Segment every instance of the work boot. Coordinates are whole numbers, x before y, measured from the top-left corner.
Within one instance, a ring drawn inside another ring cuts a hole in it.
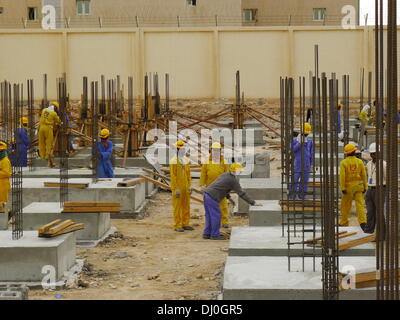
[[[203,234],[202,238],[203,236],[203,239],[210,239],[211,236],[209,235]]]
[[[179,228],[174,230],[177,232],[182,232],[186,231],[182,228]]]
[[[222,227],[227,229],[228,227],[229,229],[229,225],[227,224],[223,224]]]
[[[224,236],[222,235],[218,235],[220,236],[211,236],[211,238],[209,239],[214,240],[225,240]]]
[[[193,231],[194,229],[194,228],[190,226],[183,227],[184,231],[185,230]]]
[[[50,168],[54,168],[55,166],[55,165],[52,160],[52,159],[49,158],[48,161],[48,167]]]
[[[360,223],[360,227],[364,232],[365,233],[366,233],[365,229],[366,227],[366,223],[362,223],[361,225]]]

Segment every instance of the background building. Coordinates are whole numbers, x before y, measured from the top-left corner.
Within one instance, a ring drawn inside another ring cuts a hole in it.
[[[39,27],[42,15],[41,10],[43,5],[50,4],[56,7],[58,22],[58,27],[101,27],[124,26],[142,27],[153,26],[165,27],[174,26],[259,26],[302,25],[339,25],[343,16],[341,12],[343,6],[352,5],[356,8],[358,21],[359,0],[279,0],[279,6],[276,0],[126,0],[0,0],[0,27],[23,27],[28,28]]]

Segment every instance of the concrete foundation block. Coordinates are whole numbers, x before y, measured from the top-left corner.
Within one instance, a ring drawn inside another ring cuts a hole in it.
[[[79,202],[121,202],[121,212],[132,213],[141,208],[146,200],[146,187],[145,183],[139,184],[131,187],[123,188],[117,187],[118,182],[120,182],[124,179],[113,179],[110,181],[99,181],[96,183],[92,183],[91,179],[70,179],[69,182],[72,183],[76,182],[81,183],[89,183],[89,187],[85,189],[79,189],[69,188],[69,200]],[[50,202],[59,201],[59,188],[46,188],[43,186],[43,182],[59,182],[59,179],[51,178],[43,180],[44,179],[38,179],[31,178],[23,180],[23,206],[25,207],[34,202]]]
[[[321,259],[317,257],[316,266],[316,272],[313,272],[312,259],[305,259],[305,272],[303,272],[302,265],[302,259],[292,259],[291,268],[291,272],[288,271],[288,257],[250,257],[228,257],[225,265],[223,289],[223,300],[322,300]],[[376,288],[367,288],[365,289],[359,289],[347,290],[340,293],[340,300],[374,300],[376,297]],[[376,262],[375,257],[340,257],[340,266],[349,265],[354,266],[355,270],[362,270],[366,268],[375,268]]]
[[[229,248],[229,256],[277,256],[288,257],[288,247],[287,228],[282,229],[281,225],[273,227],[234,227],[231,234]],[[368,243],[339,252],[341,256],[375,256],[375,247],[373,243]],[[340,228],[340,231],[356,232],[358,234],[338,241],[340,243],[353,240],[364,236],[363,231],[358,227],[352,227],[348,228]],[[291,246],[290,252],[291,256],[300,256],[303,252],[303,248],[301,244]],[[292,233],[290,238],[291,242],[302,242],[302,232],[297,232],[296,236]],[[313,254],[314,248],[305,246],[305,254]],[[321,248],[315,248],[315,254],[322,255]],[[316,237],[320,237],[320,231],[317,231]],[[308,240],[313,235],[308,234],[306,236]]]
[[[240,183],[244,191],[249,194],[249,196],[255,200],[276,200],[282,198],[281,180],[280,178],[276,178],[258,179],[260,178],[253,179],[241,178]],[[250,205],[243,200],[239,199],[238,209],[238,213],[242,213],[248,214]]]
[[[59,203],[44,203],[34,202],[23,209],[24,227],[25,230],[37,230],[42,226],[51,222],[57,219],[65,220],[70,219],[77,223],[84,223],[86,228],[75,232],[77,240],[96,240],[100,239],[109,231],[111,226],[110,213],[63,213]]]
[[[261,226],[278,226],[282,225],[282,212],[281,207],[278,200],[256,200],[263,205],[259,207],[257,206],[249,206],[249,225],[254,227]]]
[[[41,282],[45,275],[41,269],[46,266],[52,266],[54,269],[55,280],[60,280],[64,274],[74,266],[76,258],[76,238],[74,233],[70,233],[53,238],[39,238],[37,231],[24,231],[23,237],[18,240],[12,240],[12,231],[0,231],[0,263],[1,267],[0,278],[0,282]]]
[[[8,228],[8,213],[6,212],[2,213],[0,213],[0,230],[7,230]]]

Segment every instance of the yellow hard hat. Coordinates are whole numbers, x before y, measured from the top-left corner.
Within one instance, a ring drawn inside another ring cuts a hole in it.
[[[22,117],[21,119],[21,123],[24,124],[28,124],[28,118],[26,117]]]
[[[351,154],[357,150],[356,146],[352,144],[347,144],[344,149],[344,154],[349,155],[347,154]]]
[[[339,102],[338,104],[338,108],[342,108],[343,107],[342,103]]]
[[[230,170],[232,172],[242,171],[244,168],[242,164],[238,163],[233,163],[232,165],[231,163]]]
[[[52,105],[53,105],[59,109],[59,103],[56,101],[54,101],[49,104]]]
[[[312,132],[312,128],[310,124],[308,123],[304,123],[303,128],[303,133],[308,134],[310,134]]]
[[[179,141],[177,141],[175,145],[177,149],[180,149],[184,147],[185,146],[185,142],[181,140]]]
[[[211,147],[211,149],[222,149],[222,145],[218,142],[214,142]]]
[[[100,133],[100,138],[105,139],[109,137],[110,135],[110,133],[108,129],[102,129]]]
[[[1,141],[0,142],[0,151],[7,150],[7,144],[5,142]]]

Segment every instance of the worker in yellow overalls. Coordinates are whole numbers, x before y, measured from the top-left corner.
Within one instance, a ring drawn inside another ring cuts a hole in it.
[[[210,158],[206,162],[202,164],[200,179],[200,185],[203,191],[213,182],[224,173],[229,172],[229,165],[223,157],[222,152],[222,145],[218,142],[214,142],[211,147],[211,153]],[[229,223],[228,202],[225,197],[220,203],[221,219],[221,224],[223,228],[229,228]]]
[[[9,180],[12,174],[11,162],[10,161],[7,155],[7,145],[4,141],[0,141],[0,207],[1,207],[8,202],[8,196],[10,188],[10,184]]]
[[[365,200],[363,195],[367,189],[367,180],[366,169],[363,161],[359,159],[355,156],[357,149],[352,143],[345,146],[344,152],[347,157],[340,162],[340,188],[342,192],[341,207],[341,219],[339,225],[342,226],[349,226],[349,217],[352,205],[352,201],[355,200],[356,204],[356,210],[360,227],[364,230],[367,222],[365,208]]]
[[[190,221],[190,205],[191,183],[191,176],[189,160],[185,155],[185,143],[182,141],[177,141],[176,146],[177,154],[170,160],[170,185],[172,193],[172,198],[174,222],[174,230],[178,232],[183,232],[186,230],[195,230],[189,225]]]
[[[42,159],[48,159],[48,167],[54,167],[54,164],[52,160],[52,149],[54,138],[54,127],[60,124],[61,122],[55,108],[59,109],[59,104],[56,102],[52,102],[50,106],[42,110],[39,128],[39,154]]]

